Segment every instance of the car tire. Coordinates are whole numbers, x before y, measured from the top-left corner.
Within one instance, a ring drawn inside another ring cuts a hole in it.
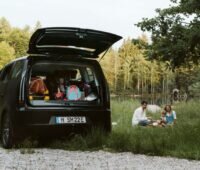
[[[3,116],[1,130],[1,139],[3,148],[7,149],[12,148],[12,147],[14,143],[14,138],[13,127],[11,119],[9,114],[5,113]]]

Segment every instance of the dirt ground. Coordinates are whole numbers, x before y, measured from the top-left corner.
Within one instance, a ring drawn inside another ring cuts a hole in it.
[[[158,170],[162,169],[169,170],[175,169],[176,170],[184,170],[193,169],[200,170],[200,161],[191,161],[183,159],[170,158],[166,157],[157,157],[141,155],[136,155],[128,152],[126,153],[113,153],[101,151],[90,152],[72,151],[68,151],[53,149],[42,149],[26,150],[18,149],[6,150],[0,147],[0,169],[3,170],[69,170],[102,170],[116,170],[120,169],[133,170],[146,170],[144,169],[153,170]]]

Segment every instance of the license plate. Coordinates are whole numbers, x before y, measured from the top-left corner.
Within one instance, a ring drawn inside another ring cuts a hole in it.
[[[72,123],[79,124],[86,123],[86,117],[82,116],[81,118],[80,116],[78,117],[79,116],[75,117],[67,116],[69,117],[56,117],[56,123],[59,124],[65,124],[66,122],[66,124],[70,123],[68,124]]]

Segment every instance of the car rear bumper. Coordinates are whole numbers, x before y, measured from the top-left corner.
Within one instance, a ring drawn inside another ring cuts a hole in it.
[[[14,122],[15,126],[20,127],[24,127],[28,129],[36,129],[39,131],[55,131],[62,131],[62,129],[72,129],[88,127],[102,125],[109,119],[110,120],[111,113],[110,110],[104,109],[94,110],[96,109],[82,109],[78,110],[72,109],[68,110],[64,109],[25,109],[27,110],[20,109],[22,110],[17,111],[14,117]],[[86,123],[60,123],[56,122],[56,117],[85,117],[86,119]]]

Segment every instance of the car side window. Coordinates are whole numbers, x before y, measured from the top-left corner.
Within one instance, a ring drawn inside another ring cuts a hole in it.
[[[2,71],[0,78],[1,81],[6,81],[10,79],[10,75],[13,64],[14,63],[7,65]]]
[[[11,79],[19,78],[21,76],[24,64],[24,62],[22,61],[16,61],[16,62],[11,72]]]

